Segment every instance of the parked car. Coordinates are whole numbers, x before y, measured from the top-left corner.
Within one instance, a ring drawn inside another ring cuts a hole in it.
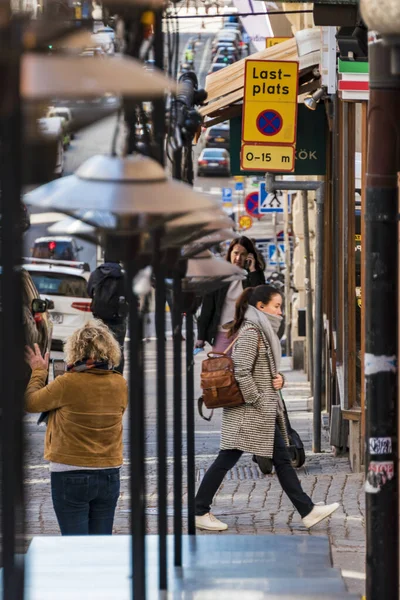
[[[32,348],[36,342],[39,346],[43,357],[46,352],[50,351],[52,340],[52,334],[53,328],[51,318],[50,320],[48,309],[52,307],[52,303],[50,299],[45,297],[41,297],[29,273],[24,268],[21,269],[22,283],[23,320],[25,343]],[[27,385],[29,380],[31,371],[29,366],[25,363],[23,375],[25,385]]]
[[[230,159],[229,154],[226,149],[212,148],[206,148],[201,153],[198,159],[198,176],[210,175],[213,174],[225,176],[230,176]]]
[[[114,29],[108,26],[104,26],[101,28],[97,29],[95,33],[92,35],[92,39],[95,45],[102,48],[105,53],[112,56],[115,52],[115,33]]]
[[[37,238],[34,242],[32,250],[32,258],[66,261],[75,261],[79,260],[79,253],[83,248],[78,246],[76,241],[73,237],[59,236],[55,236],[51,237],[43,237]]]
[[[93,317],[91,310],[91,300],[87,292],[87,287],[90,271],[84,263],[75,262],[68,266],[61,265],[59,261],[45,260],[26,264],[25,268],[29,273],[41,296],[52,301],[52,308],[49,312],[49,316],[53,324],[53,331],[52,350],[61,351],[66,340],[75,330],[81,327]]]
[[[209,75],[218,71],[230,65],[227,64],[229,63],[223,62],[219,63],[212,63],[208,72],[207,75]]]
[[[241,31],[241,25],[237,22],[233,22],[227,21],[223,23],[223,29],[231,29]]]
[[[214,56],[214,62],[223,62],[223,59],[227,57],[231,59],[233,63],[239,59],[239,55],[236,49],[233,45],[217,45],[216,52]]]
[[[211,127],[207,130],[205,137],[205,148],[220,148],[229,149],[230,135],[230,129],[229,124],[222,123]]]
[[[46,116],[47,118],[58,117],[64,119],[68,133],[71,139],[74,139],[74,134],[72,130],[73,128],[73,118],[71,110],[67,107],[56,106],[51,106],[48,110]]]
[[[218,42],[214,47],[213,45],[211,53],[213,58],[215,57],[217,53],[221,50],[228,49],[228,54],[230,54],[236,58],[236,60],[239,60],[240,56],[240,50],[234,43],[225,41],[223,42]]]
[[[56,146],[56,160],[54,172],[54,177],[60,177],[63,175],[64,167],[64,131],[62,121],[62,119],[58,117],[52,117],[50,118],[42,118],[38,119],[38,129],[43,136],[53,140]]]

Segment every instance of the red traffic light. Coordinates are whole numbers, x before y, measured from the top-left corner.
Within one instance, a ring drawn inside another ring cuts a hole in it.
[[[55,241],[51,241],[48,243],[48,247],[51,252],[55,252],[54,251],[56,248],[56,243]]]

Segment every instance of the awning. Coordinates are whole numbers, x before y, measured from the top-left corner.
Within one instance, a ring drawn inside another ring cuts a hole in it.
[[[294,38],[253,54],[247,58],[262,60],[268,60],[299,61],[299,97],[316,90],[320,85],[320,75],[314,71],[321,61],[321,37],[320,28],[304,29],[296,33]],[[241,60],[210,75],[206,78],[207,104],[199,109],[200,114],[206,118],[203,126],[208,127],[241,114],[244,90],[244,81],[245,59]]]

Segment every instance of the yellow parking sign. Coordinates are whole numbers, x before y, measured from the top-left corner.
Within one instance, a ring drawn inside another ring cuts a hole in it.
[[[245,67],[244,103],[242,122],[242,142],[256,142],[270,144],[294,144],[296,139],[298,80],[298,61],[267,61],[247,59]]]

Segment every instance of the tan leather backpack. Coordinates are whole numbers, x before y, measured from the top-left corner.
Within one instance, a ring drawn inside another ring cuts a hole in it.
[[[233,360],[227,354],[237,340],[235,338],[224,353],[219,353],[211,352],[206,355],[209,357],[202,362],[201,383],[203,394],[198,400],[198,407],[200,415],[206,420],[210,420],[213,414],[208,418],[204,417],[202,410],[203,402],[207,408],[211,410],[218,408],[227,408],[239,406],[245,403],[238,384],[235,378]]]

